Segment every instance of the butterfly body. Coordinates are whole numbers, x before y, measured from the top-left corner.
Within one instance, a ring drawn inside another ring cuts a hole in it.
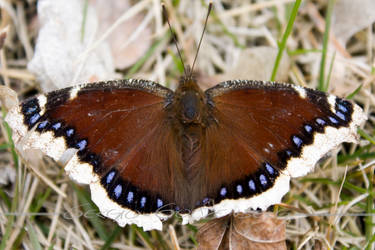
[[[205,135],[205,130],[209,122],[209,110],[207,104],[206,97],[193,76],[185,76],[180,79],[179,84],[173,95],[173,101],[165,110],[169,116],[169,124],[173,139],[176,157],[178,162],[170,163],[176,167],[172,171],[176,177],[171,181],[178,184],[178,189],[186,191],[176,194],[175,200],[179,200],[177,207],[183,211],[192,211],[196,205],[197,201],[202,199],[202,189],[201,189],[204,173],[202,149],[203,142]]]

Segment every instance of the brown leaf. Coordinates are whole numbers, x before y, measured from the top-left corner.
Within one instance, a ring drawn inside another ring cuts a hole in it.
[[[18,100],[17,93],[11,89],[5,86],[0,86],[0,103],[8,110],[17,105],[18,105]]]
[[[198,249],[277,249],[283,250],[286,249],[285,236],[285,222],[279,219],[272,213],[248,214],[239,214],[231,215],[221,218],[212,220],[199,229],[197,238],[199,243]]]
[[[206,223],[200,228],[198,232],[197,239],[199,243],[199,245],[198,249],[218,249],[228,228],[229,228],[230,216],[225,216],[225,217],[214,219]]]

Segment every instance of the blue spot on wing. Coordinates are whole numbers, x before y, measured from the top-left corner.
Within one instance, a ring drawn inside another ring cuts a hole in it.
[[[338,109],[345,113],[349,112],[348,111],[348,110],[345,106],[341,104],[337,104]]]
[[[39,120],[40,116],[37,112],[36,114],[32,115],[29,120],[30,125],[33,125],[34,124]]]
[[[227,194],[227,190],[224,186],[222,189],[221,187],[220,194],[221,196],[225,196]]]
[[[253,180],[249,180],[248,184],[250,189],[250,190],[255,191],[256,191],[256,186],[254,181]]]
[[[259,180],[262,186],[265,187],[267,184],[268,183],[266,178],[265,175],[262,174],[259,176]]]
[[[106,180],[106,184],[110,184],[112,181],[115,175],[115,171],[111,171],[107,176]]]
[[[77,149],[80,151],[84,149],[87,145],[87,140],[83,140],[79,141],[76,145]]]
[[[119,184],[115,187],[114,192],[115,196],[117,199],[121,196],[122,190],[122,185]]]
[[[337,110],[336,114],[341,120],[346,121],[346,117],[342,112],[338,111]]]
[[[62,124],[59,122],[58,122],[54,124],[53,123],[52,128],[56,131],[61,128]]]
[[[302,146],[303,142],[303,140],[297,136],[293,136],[292,139],[294,144],[299,148]]]
[[[39,129],[43,129],[48,125],[48,121],[41,121],[43,122],[39,123],[38,127]]]
[[[134,198],[134,193],[131,191],[129,191],[127,197],[127,201],[128,203],[132,203]]]

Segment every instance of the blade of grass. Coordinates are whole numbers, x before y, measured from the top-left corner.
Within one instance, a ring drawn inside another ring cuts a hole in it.
[[[118,225],[112,232],[111,234],[105,243],[100,249],[103,250],[109,249],[111,245],[117,237],[122,231],[122,227],[121,229]]]
[[[0,150],[4,150],[10,148],[11,147],[8,143],[4,143],[0,145]]]
[[[88,7],[88,0],[85,0],[84,3],[83,13],[83,17],[81,27],[81,42],[83,42],[85,33],[85,29],[87,17]]]
[[[9,238],[14,226],[15,221],[15,217],[14,213],[16,210],[18,206],[19,196],[19,192],[20,182],[19,184],[20,179],[16,177],[16,181],[14,184],[15,188],[14,191],[14,195],[11,202],[10,211],[11,215],[8,216],[8,219],[4,234],[3,234],[1,239],[0,250],[4,249],[7,245],[8,238]],[[14,143],[12,139],[12,132],[8,124],[4,121],[3,120],[3,125],[5,129],[7,138],[10,145],[11,152],[15,168],[18,170],[19,162],[19,158],[15,149]],[[2,108],[2,113],[4,118],[6,115],[4,108]]]
[[[37,250],[41,250],[43,249],[39,242],[36,232],[33,227],[30,223],[29,221],[26,226],[27,230],[26,232],[28,233],[30,241],[31,241],[31,245],[33,246],[33,249]]]
[[[358,131],[358,135],[359,133],[360,135],[371,143],[375,145],[375,138],[374,138],[366,133],[365,131],[359,128],[358,127],[357,133]]]
[[[152,235],[155,240],[156,238],[159,243],[157,248],[159,249],[163,249],[167,250],[170,249],[170,248],[159,231],[154,230]]]
[[[4,190],[0,188],[0,196],[3,202],[5,202],[5,203],[8,208],[8,210],[11,206],[11,202],[8,197],[7,194],[3,191]]]
[[[35,197],[35,199],[36,203],[35,203],[30,206],[30,213],[38,213],[49,196],[51,194],[52,190],[52,189],[48,187],[46,191],[40,194],[37,194]],[[32,221],[34,220],[36,215],[32,215],[30,218],[30,221]]]
[[[5,231],[2,237],[0,247],[1,250],[5,249],[7,246],[8,240],[14,227],[15,219],[15,213],[17,206],[18,208],[19,192],[19,178],[17,178],[17,180],[15,184],[14,185],[15,187],[14,194],[11,205],[10,213],[11,214],[7,216],[7,221]]]
[[[364,152],[366,153],[361,153],[349,155],[346,155],[338,158],[338,163],[341,164],[351,159],[356,159],[358,158],[362,160],[371,159],[375,158],[375,152]]]
[[[365,249],[372,249],[374,248],[373,244],[375,240],[375,235],[374,230],[375,226],[373,223],[373,217],[368,215],[365,219],[365,233],[368,244]],[[369,195],[367,198],[366,205],[366,211],[368,214],[373,213],[375,207],[374,203],[375,197],[373,193],[370,191],[374,190],[374,185],[373,187],[374,179],[374,168],[373,166],[372,171],[370,171],[368,191]]]
[[[296,0],[296,1],[293,7],[286,29],[284,33],[280,45],[279,43],[279,48],[277,56],[275,62],[272,72],[270,80],[273,81],[274,81],[276,76],[279,65],[280,64],[283,52],[285,49],[287,40],[292,31],[295,19],[297,15],[299,7],[301,3],[301,0]]]
[[[363,85],[363,83],[358,87],[350,94],[345,98],[347,99],[352,99],[361,89]]]
[[[322,91],[326,91],[328,86],[325,82],[325,68],[327,51],[329,38],[330,31],[331,19],[332,14],[334,5],[334,0],[329,0],[328,3],[326,13],[325,25],[325,29],[323,37],[323,44],[321,61],[320,66],[320,75],[319,80],[318,89]]]
[[[178,7],[180,3],[180,0],[172,0],[172,4],[174,7]]]
[[[330,65],[329,71],[327,76],[325,89],[327,90],[329,87],[331,76],[331,74],[333,69],[333,65],[335,60],[336,52],[334,52]]]
[[[312,53],[321,53],[321,50],[317,49],[295,49],[297,50],[289,51],[287,50],[289,56],[293,56],[305,54]]]
[[[329,185],[341,186],[342,180],[333,181],[333,180],[326,178],[303,178],[303,179],[299,181],[302,183],[306,182],[319,183]],[[353,191],[352,190],[358,191],[357,192],[362,194],[369,193],[369,192],[366,188],[362,188],[351,183],[350,183],[346,180],[343,185],[343,188]],[[370,191],[371,194],[374,194],[374,191]]]
[[[15,149],[14,143],[12,137],[12,131],[7,122],[3,121],[3,125],[7,134],[8,143],[10,144],[10,148],[12,156],[14,163],[15,168],[18,169],[19,163],[19,158],[17,153]],[[6,115],[6,113],[3,107],[2,110],[2,114],[4,118]]]

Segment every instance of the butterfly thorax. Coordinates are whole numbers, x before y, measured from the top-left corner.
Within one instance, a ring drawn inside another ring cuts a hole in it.
[[[174,101],[174,110],[175,114],[180,122],[185,125],[202,124],[204,118],[205,108],[205,99],[203,91],[199,87],[193,77],[182,77],[180,81],[179,85],[175,92]]]

